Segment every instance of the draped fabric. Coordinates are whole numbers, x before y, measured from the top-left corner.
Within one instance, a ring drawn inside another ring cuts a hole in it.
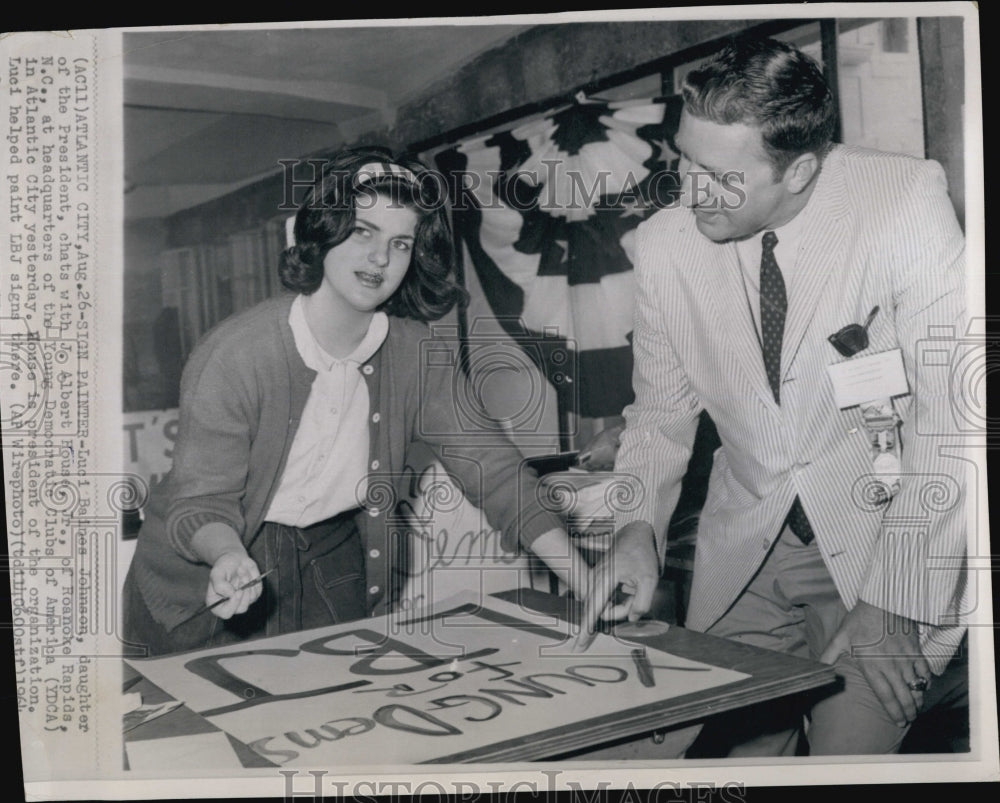
[[[617,416],[631,400],[634,235],[636,226],[659,207],[677,199],[677,154],[672,145],[680,110],[678,98],[608,102],[579,98],[577,102],[534,121],[507,130],[468,140],[436,156],[438,168],[447,176],[453,202],[455,227],[494,315],[510,336],[523,345],[556,390],[562,411],[586,418]]]

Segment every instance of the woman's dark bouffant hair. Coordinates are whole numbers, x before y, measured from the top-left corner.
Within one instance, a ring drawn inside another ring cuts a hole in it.
[[[297,211],[294,224],[294,245],[283,252],[279,267],[280,282],[288,289],[308,295],[319,289],[324,273],[324,260],[329,250],[346,240],[354,229],[357,198],[376,193],[418,212],[420,219],[416,228],[410,267],[398,290],[380,308],[390,315],[424,321],[438,320],[457,303],[467,303],[466,291],[452,281],[454,255],[451,228],[448,221],[444,188],[440,178],[416,160],[395,158],[384,148],[370,147],[342,151],[325,164],[321,177]]]

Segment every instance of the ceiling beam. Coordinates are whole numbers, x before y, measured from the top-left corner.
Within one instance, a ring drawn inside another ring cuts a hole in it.
[[[396,124],[396,109],[391,109],[387,111],[373,112],[347,120],[343,119],[338,121],[338,128],[345,142],[349,143],[368,134],[387,135],[389,130]]]
[[[396,113],[384,91],[360,85],[326,81],[288,81],[191,70],[132,65],[125,68],[124,99],[126,104],[140,106],[216,112],[260,114],[337,124],[356,116],[376,112],[390,125]]]

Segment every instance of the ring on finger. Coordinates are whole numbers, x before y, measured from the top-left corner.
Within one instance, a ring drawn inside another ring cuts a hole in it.
[[[914,679],[907,682],[907,685],[910,690],[914,692],[922,692],[927,689],[929,682],[928,678],[918,674]]]

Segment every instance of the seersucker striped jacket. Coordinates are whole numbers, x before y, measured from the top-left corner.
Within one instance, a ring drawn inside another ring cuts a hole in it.
[[[687,626],[701,631],[711,626],[737,598],[762,562],[796,494],[802,500],[824,560],[848,609],[859,599],[921,622],[922,646],[934,671],[940,672],[965,630],[957,620],[967,586],[960,563],[966,553],[965,472],[961,390],[951,376],[966,330],[964,239],[947,194],[942,169],[932,161],[837,145],[826,158],[805,215],[798,260],[802,279],[790,301],[782,350],[781,406],[773,402],[733,243],[713,243],[698,232],[690,209],[664,209],[642,224],[637,233],[634,404],[629,407],[615,472],[633,476],[642,499],[617,515],[617,526],[639,518],[653,524],[663,561],[666,523],[677,501],[694,438],[698,412],[704,408],[716,424],[723,446],[716,452],[700,524]],[[911,394],[894,400],[902,421],[902,489],[888,507],[875,505],[869,494],[873,463],[858,409],[837,410],[826,366],[843,360],[826,338],[848,323],[863,322],[874,305],[881,308],[869,330],[870,346],[858,356],[901,348]]]

